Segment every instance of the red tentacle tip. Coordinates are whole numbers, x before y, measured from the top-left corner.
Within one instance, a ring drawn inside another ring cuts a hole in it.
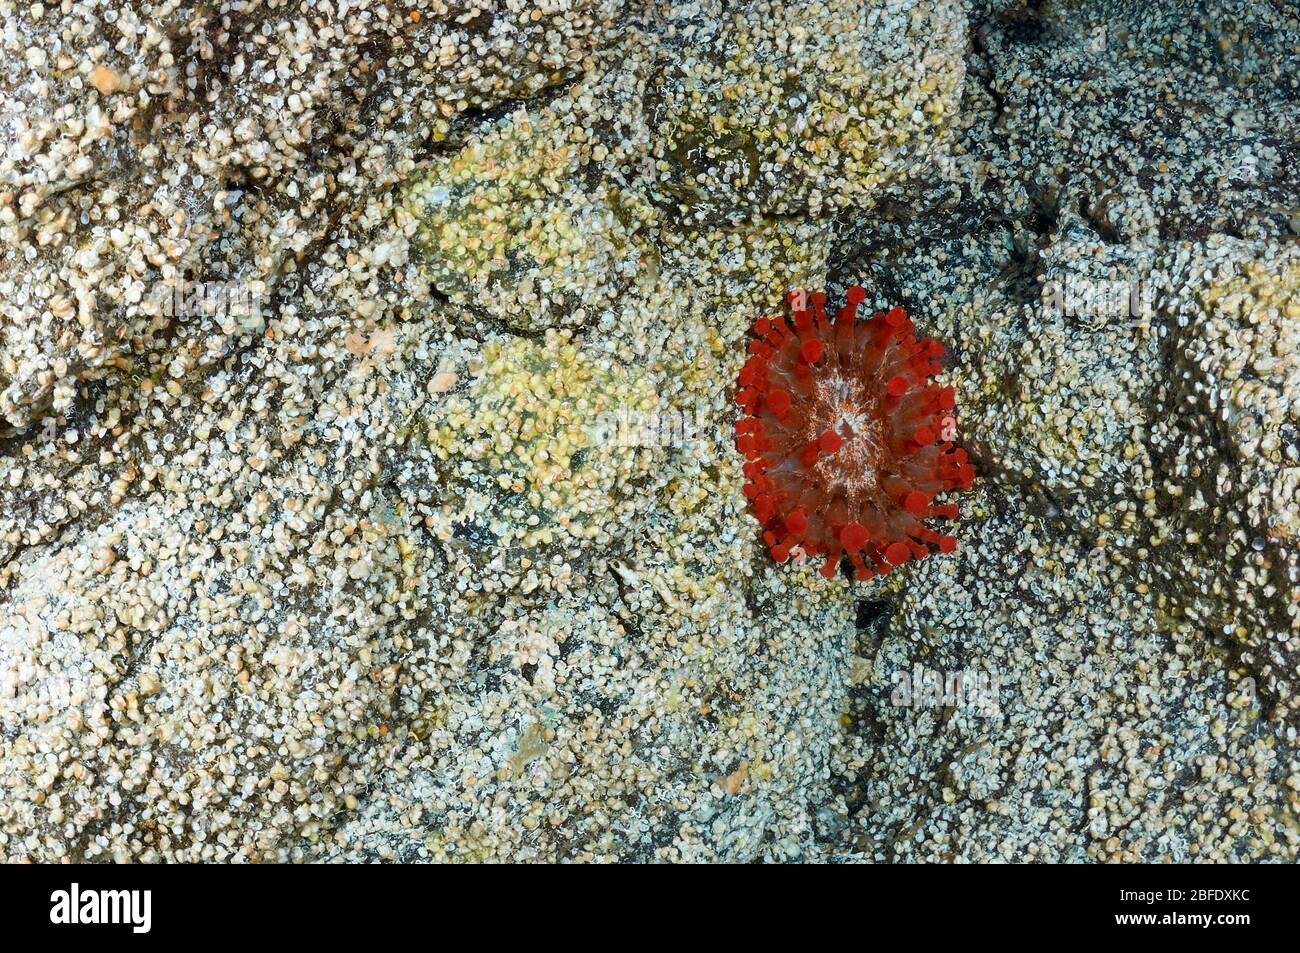
[[[915,516],[922,516],[929,504],[930,498],[926,495],[918,491],[911,491],[904,496],[903,504],[904,508],[910,513]]]
[[[850,523],[840,531],[839,538],[844,550],[851,552],[857,552],[865,545],[869,538],[869,533],[865,526],[859,523]]]
[[[885,558],[891,565],[898,565],[906,561],[912,554],[910,549],[906,543],[900,541],[889,544],[884,551]]]

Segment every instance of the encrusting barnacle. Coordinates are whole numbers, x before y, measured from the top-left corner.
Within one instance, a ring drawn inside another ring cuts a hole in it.
[[[956,537],[939,533],[921,522],[931,518],[956,519],[957,504],[932,502],[942,492],[970,487],[975,474],[965,451],[955,446],[954,388],[930,382],[942,369],[943,345],[932,339],[915,337],[915,326],[900,306],[858,322],[857,309],[866,296],[863,287],[852,286],[833,320],[827,315],[825,292],[792,291],[787,297],[790,316],[764,317],[754,323],[749,357],[739,374],[737,400],[746,413],[736,422],[736,447],[745,457],[745,491],[773,558],[782,563],[795,554],[823,558],[822,575],[833,577],[846,553],[862,581],[907,561],[955,549]]]

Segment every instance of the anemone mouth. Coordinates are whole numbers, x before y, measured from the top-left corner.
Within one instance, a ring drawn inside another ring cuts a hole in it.
[[[904,309],[895,308],[859,321],[856,312],[866,293],[855,285],[832,320],[825,311],[826,294],[791,292],[789,314],[759,319],[754,326],[749,359],[739,374],[737,399],[746,412],[736,424],[738,450],[745,456],[746,493],[773,557],[782,562],[794,551],[825,557],[823,573],[831,577],[845,555],[854,563],[858,578],[869,578],[903,562],[954,549],[956,538],[936,533],[923,520],[956,518],[956,504],[933,504],[936,495],[969,486],[975,475],[964,452],[955,446],[954,389],[931,382],[941,371],[942,346],[930,339],[918,339]]]
[[[876,395],[838,370],[814,381],[813,407],[805,434],[809,443],[827,432],[838,434],[842,442],[838,452],[819,456],[812,469],[812,476],[822,484],[825,493],[832,496],[839,490],[849,499],[866,501],[877,497],[880,492],[880,477],[892,468]]]

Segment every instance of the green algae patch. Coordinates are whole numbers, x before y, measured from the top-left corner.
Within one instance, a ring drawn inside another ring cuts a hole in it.
[[[518,112],[501,126],[470,142],[458,153],[442,159],[406,188],[403,198],[404,218],[413,228],[417,262],[434,286],[454,303],[480,309],[521,331],[581,324],[590,314],[612,303],[638,270],[643,252],[632,238],[651,216],[649,206],[613,185],[583,172],[599,149],[572,139],[574,132],[550,109],[534,114]]]
[[[463,394],[455,394],[439,404],[427,425],[430,448],[451,465],[451,482],[464,488],[479,487],[493,501],[483,512],[497,541],[527,546],[551,543],[558,533],[590,539],[616,526],[642,503],[637,485],[655,472],[654,447],[640,445],[634,423],[657,412],[660,403],[652,380],[605,356],[585,352],[567,332],[551,331],[541,343],[525,339],[489,342],[483,349],[481,374]]]

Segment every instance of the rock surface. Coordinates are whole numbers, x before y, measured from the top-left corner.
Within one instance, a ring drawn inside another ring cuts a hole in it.
[[[1167,4],[1164,13],[1101,2],[969,4],[953,0],[451,3],[417,14],[378,3],[234,3],[196,13],[177,3],[75,0],[68,12],[1,4],[0,144],[0,860],[1293,860],[1297,859],[1300,467],[1300,157],[1296,156],[1300,20],[1278,3]],[[903,303],[925,332],[949,343],[962,435],[982,476],[962,505],[961,548],[863,586],[768,560],[744,505],[732,391],[749,325],[791,289],[862,281],[874,307]],[[926,679],[959,673],[984,690],[975,699],[926,695]]]

